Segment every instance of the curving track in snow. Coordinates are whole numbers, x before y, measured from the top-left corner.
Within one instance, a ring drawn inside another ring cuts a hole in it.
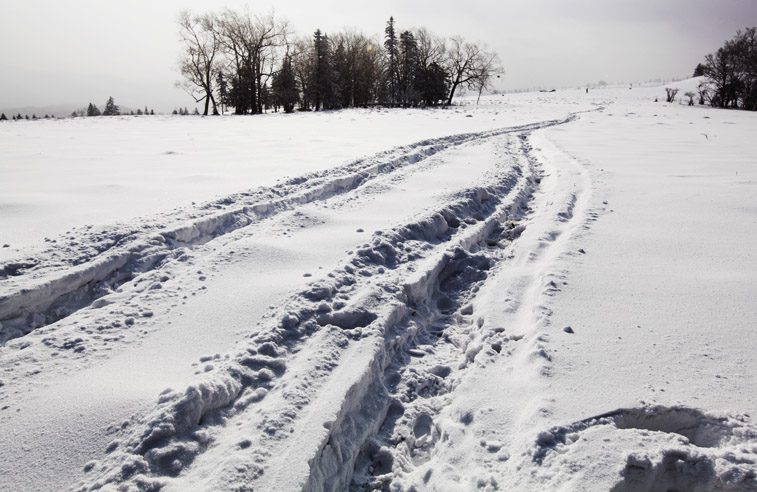
[[[396,462],[386,447],[392,442],[386,426],[400,433],[403,426],[411,430],[404,441],[412,450],[428,450],[439,438],[428,404],[438,413],[486,345],[503,346],[510,338],[510,329],[492,326],[473,309],[479,289],[492,271],[505,270],[513,260],[519,237],[535,223],[538,230],[567,221],[577,196],[561,196],[542,190],[544,170],[532,151],[528,136],[534,131],[570,121],[564,120],[424,143],[391,153],[390,164],[374,165],[369,175],[355,173],[331,181],[342,183],[325,194],[305,192],[309,200],[283,195],[294,215],[313,216],[312,202],[323,199],[342,214],[354,206],[361,212],[374,200],[386,207],[381,198],[391,194],[391,181],[407,184],[416,179],[426,182],[459,158],[449,147],[461,147],[481,165],[479,180],[421,202],[404,223],[397,223],[395,212],[389,220],[394,226],[379,229],[337,267],[280,303],[231,355],[203,357],[204,371],[187,388],[165,390],[156,404],[123,424],[101,459],[88,463],[81,490],[93,490],[118,484],[140,488],[227,490],[340,490],[372,481],[370,476],[391,473]],[[396,176],[401,163],[418,167],[416,176]],[[544,201],[550,204],[549,210],[534,217]],[[217,240],[235,242],[232,238],[219,234]],[[308,186],[304,178],[292,186]]]

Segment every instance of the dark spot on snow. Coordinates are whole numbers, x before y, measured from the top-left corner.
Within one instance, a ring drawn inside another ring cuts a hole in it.
[[[330,324],[346,330],[356,328],[362,328],[367,326],[375,320],[377,319],[377,315],[362,309],[356,309],[351,311],[349,310],[325,314],[318,317],[317,321],[320,326],[324,326]]]
[[[441,378],[445,378],[451,373],[451,369],[449,366],[441,365],[437,365],[428,370],[430,371],[429,372]]]
[[[391,452],[388,448],[381,448],[376,455],[374,465],[374,473],[377,475],[383,475],[391,472],[392,470],[394,458]]]
[[[242,449],[246,449],[250,447],[252,443],[249,439],[246,439],[240,442],[239,443],[239,447]]]
[[[427,414],[422,414],[417,418],[413,428],[414,435],[417,439],[423,436],[431,433],[431,428],[433,424],[432,418]]]
[[[566,333],[573,334],[574,332],[574,331],[571,326],[567,326],[563,328],[563,331]]]

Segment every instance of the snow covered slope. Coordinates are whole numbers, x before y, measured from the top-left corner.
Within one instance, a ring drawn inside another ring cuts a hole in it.
[[[356,111],[249,118],[133,118],[0,124],[0,139],[14,155],[0,170],[8,178],[0,229],[5,247],[0,272],[0,488],[11,490],[757,490],[757,428],[750,417],[757,403],[757,356],[751,348],[756,313],[757,153],[748,140],[757,128],[756,115],[653,102],[663,87],[489,97],[480,104],[433,111]],[[123,184],[102,207],[90,208],[110,194],[107,183]],[[51,195],[46,203],[33,197],[34,187]],[[91,177],[97,184],[87,191],[75,184]],[[44,152],[34,156],[32,137]],[[51,181],[33,177],[45,169]]]

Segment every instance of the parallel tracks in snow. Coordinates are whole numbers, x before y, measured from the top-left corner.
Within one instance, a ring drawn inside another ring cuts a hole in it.
[[[271,188],[257,189],[210,202],[191,211],[182,210],[147,220],[139,227],[117,225],[99,232],[77,231],[70,237],[60,237],[56,245],[32,257],[0,264],[0,344],[61,320],[80,310],[91,306],[100,298],[147,273],[161,268],[168,262],[181,261],[187,251],[285,211],[353,191],[377,178],[418,162],[457,145],[507,134],[527,132],[546,126],[560,124],[572,118],[562,119],[490,131],[432,139],[401,147],[330,170],[298,177]]]
[[[371,477],[393,468],[382,445],[391,438],[386,425],[402,424],[412,428],[411,445],[420,449],[435,441],[433,418],[416,400],[451,391],[481,347],[467,345],[467,334],[482,324],[465,304],[491,267],[507,259],[509,241],[516,240],[528,211],[528,204],[539,185],[538,164],[529,156],[526,138],[531,131],[569,122],[573,118],[424,143],[412,147],[415,156],[437,153],[440,145],[497,139],[500,146],[487,186],[473,187],[442,207],[402,226],[378,234],[326,280],[292,296],[247,346],[219,368],[182,391],[164,394],[153,412],[133,423],[103,461],[92,466],[91,477],[80,490],[94,490],[109,484],[179,489],[187,482],[208,490],[345,490],[357,472],[362,481],[353,487],[372,486]],[[305,192],[311,201],[341,189],[353,191],[370,177],[360,171],[323,194]],[[390,171],[401,162],[414,162],[414,157],[395,156],[389,163],[371,165],[375,172]],[[423,365],[423,375],[414,370],[416,358],[435,362]]]

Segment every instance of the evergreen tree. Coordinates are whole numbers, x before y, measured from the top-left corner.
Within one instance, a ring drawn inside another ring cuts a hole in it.
[[[299,99],[299,93],[296,82],[295,74],[292,68],[292,62],[290,57],[286,55],[281,68],[278,73],[274,76],[272,83],[272,88],[274,96],[274,105],[281,106],[286,113],[292,113],[295,105]]]
[[[150,115],[154,115],[155,114],[153,109],[150,110]]]
[[[200,115],[200,113],[197,107],[195,107],[194,110],[193,115]]]
[[[7,121],[7,118],[5,114],[3,113],[1,114],[0,115],[0,121]]]
[[[108,101],[106,103],[105,108],[102,113],[103,116],[115,116],[120,115],[119,108],[115,103],[113,97],[109,97]]]
[[[100,116],[101,114],[100,110],[98,109],[96,105],[95,105],[90,102],[88,106],[86,116]]]
[[[220,70],[218,73],[216,84],[218,88],[219,103],[220,103],[222,110],[222,114],[225,113],[229,95],[228,92],[228,84],[225,77],[224,73]]]
[[[28,120],[30,119],[28,115],[29,114],[25,115],[25,119]]]
[[[697,77],[705,75],[705,67],[702,63],[698,63],[694,70],[693,77]]]
[[[405,31],[400,36],[398,55],[398,95],[399,101],[405,106],[414,106],[418,104],[420,99],[416,86],[416,80],[418,73],[418,50],[414,35],[409,31]]]
[[[179,113],[175,108],[172,112],[172,115],[178,115]]]
[[[385,37],[384,46],[386,50],[388,59],[387,71],[385,76],[389,102],[395,105],[397,101],[398,85],[398,43],[395,31],[393,16],[390,18],[385,29]]]
[[[313,80],[311,84],[312,98],[315,110],[326,109],[333,109],[337,107],[339,100],[339,88],[336,79],[336,74],[331,64],[329,50],[329,44],[327,35],[322,34],[320,30],[316,30],[313,41],[315,61],[314,66]]]
[[[137,115],[142,115],[144,114],[142,110],[140,109],[137,110]]]
[[[19,120],[23,119],[21,113],[18,113],[16,119]]]
[[[149,115],[150,114],[146,105],[144,109],[144,114],[147,115]]]
[[[427,106],[434,106],[445,100],[449,91],[449,78],[447,73],[437,62],[432,62],[428,67],[419,71],[416,81],[416,87],[422,102]]]
[[[228,91],[228,100],[227,104],[234,107],[235,114],[245,114],[249,111],[254,111],[253,102],[253,94],[250,89],[253,85],[252,73],[248,68],[243,66],[236,74],[231,83],[231,87]]]

